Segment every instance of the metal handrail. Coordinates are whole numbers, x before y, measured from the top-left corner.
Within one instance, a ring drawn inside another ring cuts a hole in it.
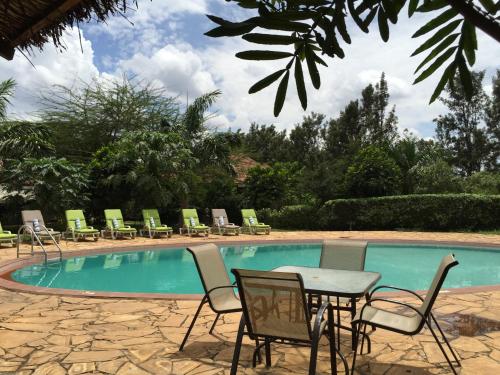
[[[44,263],[46,264],[48,260],[48,255],[43,243],[37,233],[42,233],[43,230],[50,238],[53,242],[57,248],[59,253],[59,260],[62,261],[62,251],[59,245],[53,236],[50,232],[44,225],[40,225],[41,231],[37,232],[29,225],[24,224],[20,227],[17,234],[17,258],[19,258],[20,252],[21,235],[27,232],[31,235],[31,255],[34,256],[34,239],[42,249],[44,256]]]

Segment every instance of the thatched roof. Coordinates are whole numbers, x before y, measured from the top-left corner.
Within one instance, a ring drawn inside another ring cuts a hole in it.
[[[74,26],[92,19],[103,21],[111,15],[123,13],[132,4],[136,5],[137,0],[0,0],[0,56],[9,60],[13,58],[15,49],[29,50],[34,47],[42,49],[43,45],[49,41],[58,47],[64,47],[60,40],[63,30],[69,26]]]

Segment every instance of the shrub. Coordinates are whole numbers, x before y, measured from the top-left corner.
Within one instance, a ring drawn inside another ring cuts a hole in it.
[[[319,208],[305,205],[284,207],[278,210],[264,209],[259,211],[259,219],[268,223],[275,228],[286,229],[335,230],[387,230],[402,229],[450,231],[455,230],[473,230],[496,229],[500,227],[500,195],[446,194],[427,194],[425,195],[412,195],[354,199],[341,199],[329,201]]]
[[[467,178],[464,183],[466,192],[476,194],[500,194],[500,172],[490,172],[484,171],[475,173]]]
[[[319,212],[324,221],[324,228],[342,230],[348,229],[365,230],[386,230],[402,228],[409,229],[432,230],[490,229],[497,228],[500,224],[499,220],[500,214],[500,195],[444,194],[427,194],[425,195],[414,195],[383,197],[363,199],[345,199],[326,202]]]
[[[268,208],[259,210],[258,213],[259,221],[262,221],[274,228],[284,229],[315,230],[321,229],[321,224],[318,220],[318,207],[303,205],[295,205],[293,206],[286,206],[279,209],[270,209]]]

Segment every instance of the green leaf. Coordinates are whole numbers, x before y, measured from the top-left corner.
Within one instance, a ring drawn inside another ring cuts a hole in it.
[[[297,58],[295,61],[295,69],[294,73],[297,90],[298,95],[301,105],[304,110],[306,110],[307,106],[307,93],[306,91],[304,79],[302,65],[300,59]]]
[[[354,0],[347,0],[348,8],[352,18],[357,25],[363,32],[368,33],[369,31],[365,24],[363,22],[356,10],[354,4]]]
[[[336,3],[334,16],[336,27],[343,39],[347,44],[351,44],[351,39],[346,27],[344,11],[344,4],[342,1],[340,2],[337,1]]]
[[[455,41],[459,34],[460,33],[456,33],[449,36],[442,41],[438,46],[434,48],[431,52],[421,63],[416,69],[414,73],[415,73],[421,69],[424,65],[435,57],[446,48],[453,43],[454,39]]]
[[[316,54],[314,54],[314,60],[318,63],[326,67],[328,67],[327,63],[321,58]]]
[[[252,21],[255,25],[266,29],[286,31],[292,31],[299,32],[303,33],[309,31],[310,26],[306,23],[287,21],[289,20],[283,20],[270,17],[263,18],[261,17],[257,17]]]
[[[287,89],[289,78],[289,72],[287,69],[287,71],[280,83],[277,91],[274,106],[274,116],[277,117],[280,113],[282,109],[286,96]]]
[[[378,20],[379,30],[381,37],[384,42],[387,42],[389,39],[389,29],[388,25],[387,18],[382,8],[383,7],[379,7],[378,14]]]
[[[473,93],[473,85],[471,73],[467,66],[466,62],[463,56],[459,55],[457,60],[461,83],[462,83],[466,96],[469,100],[472,97]]]
[[[258,8],[260,3],[261,2],[259,2],[255,0],[237,0],[239,6],[243,8],[254,9]]]
[[[457,28],[456,27],[463,21],[461,19],[453,21],[439,30],[430,38],[414,51],[411,56],[414,56],[426,50],[431,47],[435,44],[439,42],[453,31]]]
[[[316,55],[308,45],[305,49],[306,60],[308,68],[312,83],[314,88],[319,89],[321,84],[321,82],[319,72],[317,67],[316,64],[315,55]]]
[[[236,53],[236,57],[247,60],[272,60],[281,59],[293,56],[293,54],[288,52],[275,51],[257,50],[247,50],[249,51],[244,51]]]
[[[448,49],[434,61],[434,63],[430,65],[427,69],[422,72],[419,77],[417,77],[413,83],[414,84],[420,82],[428,77],[438,69],[444,62],[450,58],[455,51],[456,51],[457,47],[452,47]]]
[[[413,34],[412,38],[415,38],[425,34],[426,33],[430,31],[447,22],[457,15],[458,13],[454,8],[450,8],[437,17],[427,23],[418,30]]]
[[[439,96],[443,90],[446,85],[447,82],[453,79],[456,69],[456,65],[454,61],[445,69],[445,70],[432,95],[429,104],[430,104],[436,100]]]
[[[426,1],[424,0],[424,3],[419,7],[417,9],[418,12],[429,12],[437,10],[450,5],[449,4],[446,0],[431,0],[433,1],[428,0]]]
[[[418,7],[419,1],[420,0],[410,0],[408,8],[408,16],[411,17],[414,13]]]
[[[384,11],[391,23],[396,24],[398,19],[398,14],[396,10],[394,5],[391,0],[382,0],[382,6],[383,4]]]
[[[258,33],[251,33],[245,34],[242,38],[246,41],[259,44],[272,45],[287,45],[303,41],[301,39],[296,37],[284,35],[277,35]]]
[[[250,87],[249,91],[249,94],[252,94],[261,90],[268,86],[278,79],[286,70],[287,69],[284,69],[277,71],[267,76]]]
[[[497,3],[497,5],[491,0],[479,0],[483,7],[490,13],[494,15],[498,10],[500,7],[500,3]]]
[[[475,51],[477,48],[477,41],[476,32],[475,28],[469,21],[465,20],[462,26],[463,50],[470,66],[474,65],[476,57],[475,55]]]
[[[377,13],[377,8],[372,8],[369,13],[363,22],[366,28],[370,25],[374,18]]]
[[[239,24],[235,24],[220,26],[213,29],[203,34],[210,37],[238,36],[247,33],[251,31],[256,27],[254,25],[245,23],[241,23]]]

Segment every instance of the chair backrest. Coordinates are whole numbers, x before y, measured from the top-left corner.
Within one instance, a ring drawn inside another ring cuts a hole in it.
[[[210,305],[213,310],[218,311],[223,310],[224,303],[228,298],[235,299],[235,293],[234,288],[222,288],[209,292],[214,288],[232,285],[224,263],[220,252],[218,248],[215,244],[204,244],[202,245],[188,247],[187,250],[192,254],[201,280]]]
[[[451,253],[443,258],[439,266],[424,300],[423,304],[420,306],[419,311],[423,314],[425,318],[430,314],[431,310],[436,299],[445,280],[448,273],[451,268],[458,265],[459,263],[455,258],[454,254]]]
[[[143,209],[142,212],[145,227],[150,227],[151,223],[150,218],[152,217],[156,226],[161,226],[161,221],[158,210],[156,209]]]
[[[67,223],[67,227],[71,229],[77,229],[76,220],[78,219],[80,222],[80,228],[78,229],[83,229],[87,228],[87,226],[85,218],[82,210],[66,210],[65,213]]]
[[[105,209],[104,211],[106,222],[107,227],[110,228],[114,228],[113,221],[113,219],[116,219],[119,228],[124,227],[124,222],[122,214],[121,209]]]
[[[242,209],[241,212],[243,220],[243,224],[248,226],[259,223],[254,209]],[[253,224],[249,222],[251,217],[253,218],[255,222]]]
[[[196,209],[182,209],[183,223],[184,227],[189,227],[193,226],[191,223],[191,218],[193,218],[195,223],[194,225],[200,225],[198,216],[197,211]]]
[[[236,277],[239,293],[248,331],[251,337],[263,336],[305,341],[311,340],[310,316],[308,311],[303,282],[301,275],[296,273],[284,273],[280,272],[233,269],[232,272]]]
[[[366,251],[368,243],[365,241],[330,240],[329,240],[322,241],[323,242],[320,260],[320,268],[325,268],[346,270],[355,271],[363,271],[365,267]]]
[[[220,219],[222,216],[224,223],[224,225],[227,225],[229,222],[227,214],[225,210],[226,209],[212,209],[212,211],[213,225],[216,226],[220,225]]]
[[[0,233],[4,232],[3,231],[3,229],[0,221]]]
[[[25,210],[21,211],[23,223],[25,225],[27,225],[34,229],[33,224],[34,220],[38,220],[39,225],[44,226],[45,226],[43,216],[40,210]]]

